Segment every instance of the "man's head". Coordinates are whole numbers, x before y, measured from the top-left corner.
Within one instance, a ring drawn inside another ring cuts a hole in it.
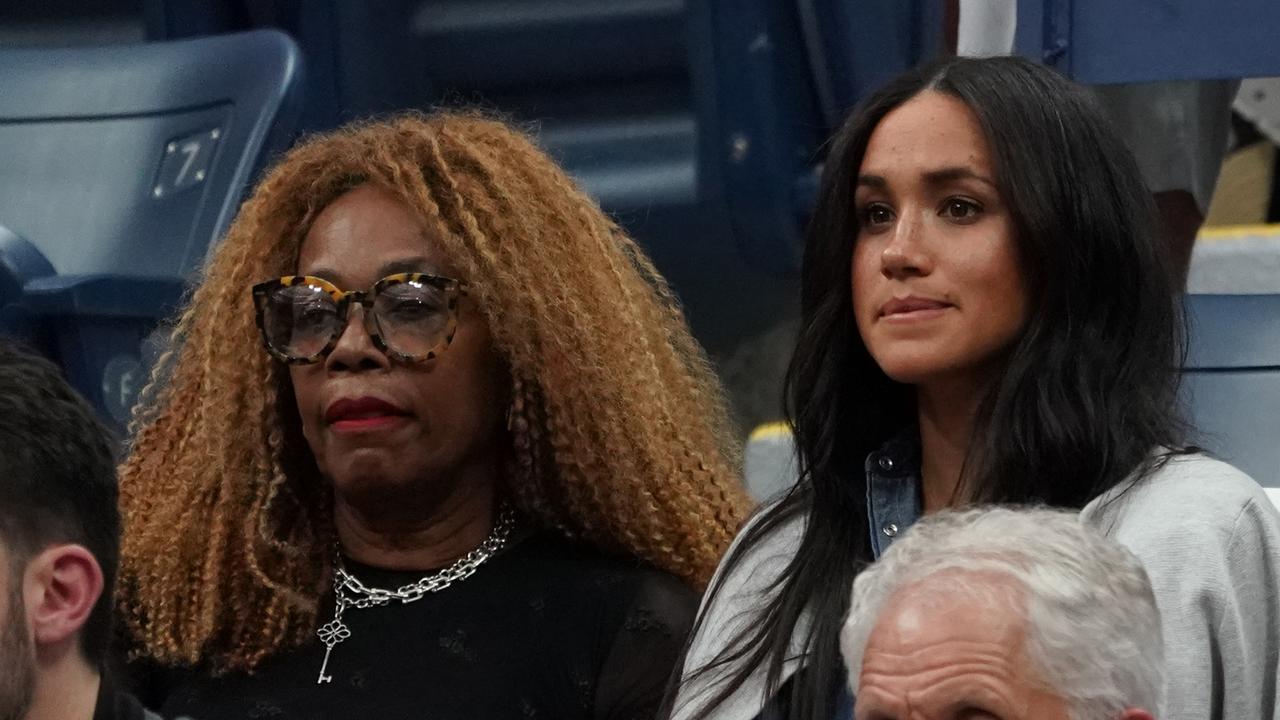
[[[75,660],[97,669],[103,662],[111,637],[111,593],[118,561],[120,524],[113,456],[109,441],[89,406],[64,382],[55,366],[0,339],[0,628],[0,719],[22,718],[42,668]]]
[[[1147,575],[1134,555],[1082,524],[1074,512],[993,508],[939,513],[918,523],[855,581],[849,616],[841,635],[841,647],[856,697],[856,720],[1148,720],[1159,715],[1163,684],[1163,649],[1159,615]]]

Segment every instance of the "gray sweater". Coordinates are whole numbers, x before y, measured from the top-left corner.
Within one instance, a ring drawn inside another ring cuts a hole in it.
[[[1106,493],[1084,508],[1082,515],[1133,551],[1146,565],[1162,613],[1168,685],[1165,720],[1280,720],[1277,687],[1280,683],[1280,515],[1257,483],[1235,468],[1200,454],[1173,459],[1117,501]],[[754,549],[726,580],[714,603],[703,602],[704,621],[686,659],[685,674],[714,657],[726,639],[754,619],[754,613],[768,596],[768,588],[797,549],[806,522],[802,518],[779,528]],[[752,720],[766,703],[762,669],[749,682],[711,714],[696,712],[719,674],[701,682],[681,685],[674,705],[673,720]],[[785,666],[784,678],[799,666],[798,660]],[[803,628],[793,634],[797,649]]]
[[[1135,553],[1147,569],[1162,617],[1166,656],[1166,715],[1171,720],[1280,720],[1277,686],[1280,682],[1280,514],[1257,483],[1236,468],[1202,455],[1178,457],[1115,502],[1108,492],[1085,507],[1081,515]]]

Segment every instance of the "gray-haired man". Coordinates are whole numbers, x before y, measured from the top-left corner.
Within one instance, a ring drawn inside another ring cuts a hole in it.
[[[1159,612],[1146,574],[1134,555],[1080,522],[1077,513],[994,508],[940,513],[918,523],[855,581],[849,615],[840,640],[856,701],[856,720],[1151,720],[1161,713],[1163,662]]]

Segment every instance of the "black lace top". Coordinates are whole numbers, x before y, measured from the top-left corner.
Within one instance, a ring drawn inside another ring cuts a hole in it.
[[[189,717],[195,720],[343,720],[362,718],[431,720],[524,719],[567,720],[649,720],[654,717],[696,611],[697,595],[670,575],[544,534],[523,540],[480,567],[474,576],[414,603],[350,610],[343,617],[351,636],[334,647],[326,672],[333,682],[316,684],[325,648],[317,639],[265,662],[252,676],[236,675],[217,678],[193,674],[172,684],[160,712],[167,717]],[[423,573],[390,571],[349,563],[348,570],[367,585],[392,588],[417,580]],[[332,613],[325,611],[319,622],[328,622]]]

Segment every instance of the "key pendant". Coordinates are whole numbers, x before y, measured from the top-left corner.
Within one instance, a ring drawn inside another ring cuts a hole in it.
[[[325,673],[333,648],[342,641],[350,637],[350,630],[342,621],[342,607],[340,606],[333,620],[321,627],[317,632],[319,637],[326,647],[326,651],[316,684],[332,683],[332,676]]]

